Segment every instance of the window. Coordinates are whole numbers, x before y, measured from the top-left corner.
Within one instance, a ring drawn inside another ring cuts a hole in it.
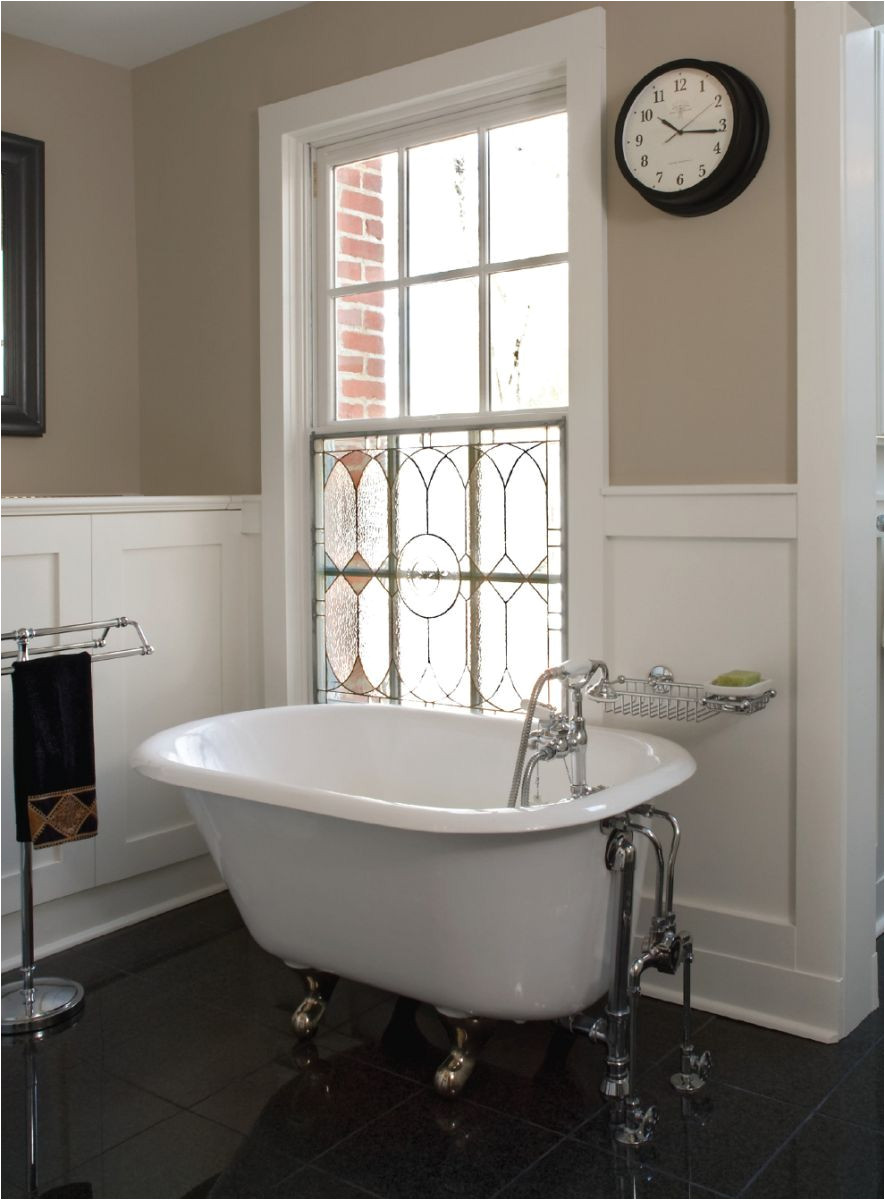
[[[561,455],[568,390],[568,188],[567,121],[560,92],[548,92],[476,112],[315,150],[315,286],[317,427],[314,431],[316,698],[404,701],[514,712],[541,670],[563,655]]]

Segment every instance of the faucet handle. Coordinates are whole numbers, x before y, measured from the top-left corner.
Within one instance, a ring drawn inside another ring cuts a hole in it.
[[[541,728],[546,729],[550,728],[559,716],[558,712],[552,707],[541,702],[535,702],[533,717],[538,720]],[[524,711],[528,710],[530,702],[525,699],[521,701],[520,708]]]

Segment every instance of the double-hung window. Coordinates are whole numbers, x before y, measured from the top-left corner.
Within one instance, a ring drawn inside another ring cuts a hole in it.
[[[262,441],[265,676],[268,702],[348,700],[446,705],[487,712],[513,712],[547,664],[602,645],[603,497],[605,451],[605,229],[602,195],[604,72],[604,14],[589,10],[515,34],[270,106],[261,112],[262,360]]]
[[[556,90],[315,150],[316,322],[316,403],[326,419],[314,437],[316,693],[318,700],[368,698],[501,711],[515,711],[540,671],[563,655],[562,414],[568,402],[568,138],[563,94]]]

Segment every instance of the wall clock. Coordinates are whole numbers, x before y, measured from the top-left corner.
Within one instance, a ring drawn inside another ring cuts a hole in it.
[[[733,201],[755,177],[766,151],[769,130],[768,113],[761,92],[748,77],[732,66],[693,59],[680,59],[655,68],[634,86],[621,108],[616,124],[615,148],[618,164],[627,181],[653,206],[675,215],[696,216],[712,212]]]

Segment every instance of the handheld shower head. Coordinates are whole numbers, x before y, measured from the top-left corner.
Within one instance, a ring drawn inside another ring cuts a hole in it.
[[[582,690],[588,687],[594,675],[598,672],[602,672],[602,683],[607,682],[609,674],[607,665],[602,660],[583,660],[575,658],[571,658],[562,663],[559,668],[560,676],[569,687],[578,690]]]

